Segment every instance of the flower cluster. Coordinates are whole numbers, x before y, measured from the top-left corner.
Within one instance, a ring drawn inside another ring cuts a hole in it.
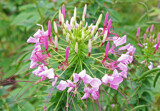
[[[117,90],[120,84],[124,78],[127,78],[128,65],[133,61],[133,56],[136,48],[130,44],[125,45],[127,36],[119,37],[118,33],[113,33],[114,29],[111,24],[112,22],[110,18],[108,21],[109,15],[107,11],[105,18],[104,24],[103,28],[99,27],[102,17],[102,13],[99,17],[95,25],[91,24],[90,26],[86,21],[85,23],[85,18],[87,9],[87,5],[85,5],[82,17],[82,20],[78,23],[76,19],[76,7],[74,10],[74,14],[69,23],[67,19],[65,23],[65,7],[63,4],[62,10],[63,11],[59,10],[59,21],[53,21],[54,29],[54,33],[52,33],[51,26],[51,21],[48,22],[48,30],[45,32],[42,25],[42,30],[38,30],[34,35],[34,37],[30,37],[27,41],[29,43],[35,43],[35,47],[30,58],[31,62],[30,68],[36,68],[33,72],[34,76],[35,75],[42,78],[38,81],[40,82],[46,79],[50,79],[55,80],[52,84],[53,88],[55,86],[57,81],[60,81],[56,88],[61,91],[62,91],[68,88],[67,92],[76,94],[82,82],[84,87],[84,95],[80,98],[82,99],[90,98],[90,94],[95,101],[99,96],[99,90],[102,85],[108,86],[112,88]],[[98,71],[104,74],[100,77],[96,77],[93,73],[92,76],[87,72],[94,72],[90,65],[94,65],[96,61],[96,65],[105,69],[105,73]],[[67,70],[75,69],[70,73],[70,77],[66,79],[62,79],[61,75]],[[88,66],[86,65],[86,61],[91,58],[93,62]],[[101,51],[97,50],[101,53],[96,53],[95,49],[102,49]],[[51,66],[56,66],[57,62],[59,64],[56,69]],[[101,54],[101,56],[96,58],[94,55],[98,55]],[[62,33],[58,33],[61,28]],[[77,67],[81,67],[80,71]],[[63,72],[60,73],[61,68]],[[92,54],[91,51],[95,51]],[[74,73],[77,71],[78,73]]]
[[[144,59],[141,63],[143,64],[144,63],[148,65],[148,69],[151,70],[153,68],[153,64],[150,59],[151,58],[154,56],[156,56],[156,54],[159,47],[160,49],[160,31],[157,35],[157,39],[155,36],[154,31],[153,33],[154,25],[151,25],[153,26],[147,28],[144,34],[144,36],[142,40],[141,41],[140,34],[140,28],[137,29],[137,32],[136,37],[138,42],[138,46],[142,48],[143,48],[143,53],[145,54],[145,58]],[[156,66],[159,67],[159,66],[160,65]]]

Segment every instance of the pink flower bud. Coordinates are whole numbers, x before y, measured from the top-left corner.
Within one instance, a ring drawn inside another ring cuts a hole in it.
[[[140,33],[140,28],[138,28],[137,31],[136,37],[139,37]]]
[[[65,20],[65,5],[63,4],[62,9],[62,13]]]
[[[160,42],[159,40],[155,48],[154,53],[154,55],[159,47]]]
[[[136,44],[140,47],[142,47],[144,46],[140,44],[140,43]]]
[[[104,29],[106,27],[108,20],[108,13],[107,11],[105,18],[104,25]]]
[[[83,11],[83,16],[85,17],[87,9],[87,5],[86,3]]]
[[[107,28],[109,34],[111,27],[111,19],[109,19],[108,25]]]
[[[109,56],[108,55],[109,47],[109,40],[106,46],[105,53],[105,57]]]
[[[150,31],[151,33],[153,31],[154,25],[152,24]]]
[[[48,33],[49,41],[52,42],[51,37],[51,23],[49,19],[48,24]]]
[[[146,33],[150,32],[149,31],[149,26],[146,30]]]
[[[144,35],[144,41],[147,37],[146,33],[145,32]]]

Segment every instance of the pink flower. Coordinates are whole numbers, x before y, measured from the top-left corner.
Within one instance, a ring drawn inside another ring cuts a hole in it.
[[[77,83],[79,80],[79,75],[75,73],[73,73],[73,77],[74,83]]]

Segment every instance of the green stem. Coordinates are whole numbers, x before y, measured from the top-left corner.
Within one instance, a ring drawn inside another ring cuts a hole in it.
[[[147,76],[153,73],[153,72],[160,71],[160,68],[155,68],[153,69],[145,72],[138,78],[133,80],[135,81],[136,80],[140,81],[140,80],[145,78]]]

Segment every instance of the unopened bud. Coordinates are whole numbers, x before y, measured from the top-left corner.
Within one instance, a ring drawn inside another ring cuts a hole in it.
[[[66,38],[67,43],[69,43],[69,33],[67,33]]]
[[[151,33],[153,31],[154,25],[152,24],[150,31]]]
[[[75,6],[74,13],[74,22],[76,22],[76,8]]]
[[[55,39],[55,48],[57,52],[58,49],[58,38],[56,34]]]
[[[94,41],[97,40],[98,36],[98,31],[94,37]]]
[[[75,48],[75,53],[79,52],[78,51],[78,43],[76,41]]]
[[[89,53],[88,54],[88,58],[91,54],[91,50],[92,46],[91,44],[91,40],[90,38],[88,44],[88,49]]]
[[[61,15],[61,19],[62,25],[64,22],[64,17],[62,13]]]
[[[61,10],[59,8],[59,23],[61,26]]]
[[[96,26],[97,28],[100,23],[102,18],[102,14],[101,13],[97,21]]]
[[[85,17],[87,9],[87,5],[86,3],[83,11],[82,21],[85,21]]]
[[[58,33],[57,26],[54,20],[53,25],[54,23],[54,29],[55,33]]]

